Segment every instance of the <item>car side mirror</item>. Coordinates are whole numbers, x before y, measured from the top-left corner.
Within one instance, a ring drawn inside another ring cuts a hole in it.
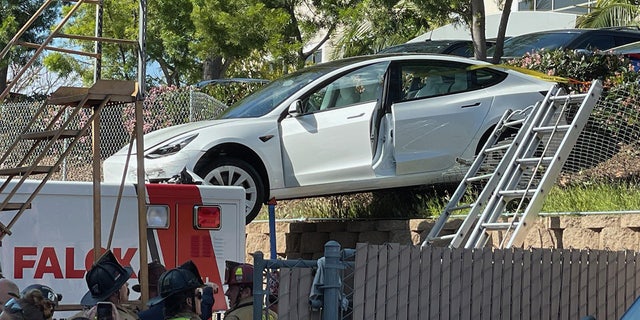
[[[302,103],[300,99],[296,100],[289,106],[288,113],[290,116],[295,117],[302,115]]]

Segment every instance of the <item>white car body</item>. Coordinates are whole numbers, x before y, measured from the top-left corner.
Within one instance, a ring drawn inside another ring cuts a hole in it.
[[[467,168],[457,163],[456,159],[473,159],[483,139],[507,109],[523,109],[538,102],[553,84],[533,77],[473,60],[445,55],[402,54],[383,56],[359,57],[315,66],[324,74],[311,80],[277,102],[271,110],[260,116],[203,121],[161,129],[145,135],[145,170],[149,181],[165,180],[178,174],[185,167],[209,181],[204,163],[215,160],[216,148],[224,149],[223,153],[246,161],[262,176],[264,193],[252,202],[258,205],[271,198],[287,199],[447,182],[459,181]],[[330,96],[345,80],[360,81],[350,87],[359,93],[361,102],[366,92],[370,96],[368,101],[323,110]],[[121,181],[127,154],[127,146],[104,162],[104,181]],[[411,81],[423,82],[420,91],[430,86],[424,79],[438,79],[450,92],[432,94],[424,98],[409,98],[408,76],[411,71]],[[447,74],[446,66],[436,72],[419,78],[418,73],[423,63],[430,65],[423,70],[451,64],[458,75]],[[177,148],[177,152],[154,156],[158,149],[174,145],[196,133],[195,139]],[[136,161],[130,161],[126,176],[128,181],[136,181]],[[380,72],[383,76],[378,83],[365,81],[371,72]],[[284,80],[265,87],[296,85]],[[460,77],[463,85],[474,89],[453,89]],[[481,77],[487,77],[488,81],[501,81],[483,86]],[[390,98],[393,92],[400,92],[404,97]],[[322,106],[317,106],[317,98],[322,98]],[[215,156],[205,161],[207,152]],[[228,180],[225,184],[241,184]],[[248,195],[248,207],[253,206]],[[308,107],[314,111],[303,112]],[[367,89],[372,83],[375,89]]]

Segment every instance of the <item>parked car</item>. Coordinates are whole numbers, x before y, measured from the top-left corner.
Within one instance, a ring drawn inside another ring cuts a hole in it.
[[[636,71],[640,71],[640,41],[612,48],[607,50],[615,54],[622,55],[628,58]]]
[[[217,120],[202,121],[170,127],[146,134],[144,140],[145,171],[149,182],[159,182],[172,178],[186,168],[213,185],[241,185],[247,190],[247,223],[256,216],[262,204],[270,198],[287,199],[459,181],[467,170],[461,160],[473,159],[506,109],[518,109],[527,107],[542,99],[553,84],[530,76],[479,61],[452,56],[417,54],[396,55],[355,57],[311,66],[271,82],[230,108]],[[103,170],[105,181],[120,181],[127,156],[126,146],[105,161]],[[136,179],[135,161],[131,161],[126,177],[130,182]]]
[[[428,40],[424,41],[406,43],[385,48],[379,51],[378,54],[393,53],[434,53],[447,54],[465,57],[471,57],[474,55],[473,44],[471,40]],[[496,43],[491,41],[487,41],[487,48],[491,47]]]
[[[531,33],[513,37],[505,41],[502,59],[509,59],[522,57],[526,54],[543,49],[547,50],[562,49],[574,49],[605,50],[633,42],[640,41],[640,30],[629,28],[602,28],[598,29],[566,29]],[[489,49],[487,55],[492,57],[494,49]]]

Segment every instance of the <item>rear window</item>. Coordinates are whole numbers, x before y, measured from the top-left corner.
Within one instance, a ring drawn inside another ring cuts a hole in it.
[[[544,48],[546,50],[550,50],[562,48],[575,39],[581,34],[579,33],[568,33],[536,33],[523,35],[511,38],[505,41],[504,44],[503,56],[508,57],[519,57],[523,56],[527,53],[538,51]],[[488,50],[488,57],[493,55],[494,48]]]

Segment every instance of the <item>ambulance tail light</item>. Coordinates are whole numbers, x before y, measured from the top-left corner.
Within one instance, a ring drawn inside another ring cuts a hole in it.
[[[147,216],[147,227],[157,229],[169,229],[169,207],[165,205],[148,205],[146,214]]]
[[[215,229],[217,230],[221,228],[221,208],[218,206],[194,206],[194,227],[197,229]]]

